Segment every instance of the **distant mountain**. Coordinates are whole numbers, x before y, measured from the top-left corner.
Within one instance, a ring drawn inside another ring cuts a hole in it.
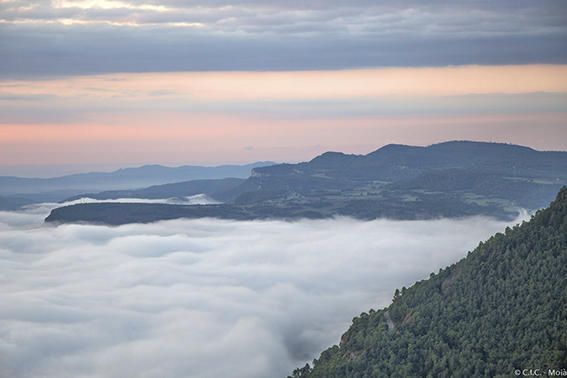
[[[471,176],[477,180],[485,177],[491,179],[497,178],[508,185],[527,183],[531,186],[537,187],[554,186],[550,192],[555,193],[567,179],[567,152],[540,152],[527,147],[506,144],[460,141],[436,144],[426,147],[419,147],[399,145],[388,145],[366,155],[347,155],[336,152],[328,152],[319,156],[308,162],[296,164],[282,164],[253,169],[252,177],[233,194],[237,202],[255,201],[258,197],[263,201],[270,191],[270,197],[274,199],[294,193],[302,196],[321,195],[321,191],[344,190],[366,190],[377,194],[383,190],[392,191],[398,188],[431,191],[438,191],[439,188],[429,188],[428,176],[434,175],[435,179],[442,178],[447,182],[451,182],[451,187],[443,187],[440,191],[467,190],[466,180]],[[547,199],[541,199],[541,207],[554,197]]]
[[[0,211],[5,210],[15,210],[21,207],[31,203],[34,202],[31,200],[26,198],[13,196],[0,196]]]
[[[544,152],[509,144],[456,141],[423,147],[388,145],[366,155],[348,155],[337,152],[327,152],[308,162],[296,164],[283,164],[254,168],[251,177],[235,187],[216,194],[216,198],[226,203],[226,213],[222,205],[211,208],[210,213],[225,219],[238,208],[240,214],[246,214],[250,219],[281,218],[293,219],[302,217],[321,218],[336,216],[349,216],[362,219],[373,219],[383,217],[398,219],[426,219],[440,217],[458,217],[474,215],[485,215],[505,219],[513,219],[521,208],[532,210],[545,206],[563,185],[567,185],[567,152]],[[121,210],[141,212],[141,208],[126,206]],[[192,210],[187,210],[187,217],[193,217]]]
[[[191,180],[218,179],[230,177],[235,178],[246,178],[250,176],[252,169],[273,164],[272,162],[258,162],[253,164],[241,165],[225,165],[213,167],[194,166],[167,167],[159,165],[148,165],[136,168],[126,168],[111,172],[99,172],[76,174],[52,178],[26,178],[7,176],[0,176],[0,196],[13,197],[24,197],[31,202],[40,202],[48,198],[52,201],[59,201],[75,195],[87,192],[97,192],[111,190],[128,190],[142,188],[150,186]]]
[[[566,376],[567,365],[567,188],[563,188],[550,207],[537,213],[531,221],[492,237],[459,262],[406,289],[396,290],[392,304],[386,308],[361,314],[342,337],[339,345],[331,347],[322,353],[312,367],[308,365],[293,372],[293,378],[387,377],[507,377],[517,375],[516,370],[535,369],[543,376]]]
[[[487,214],[509,219],[517,208],[537,209],[546,205],[563,185],[567,184],[567,152],[543,152],[516,145],[461,141],[455,141],[420,147],[397,145],[388,145],[366,155],[347,155],[336,152],[327,152],[308,162],[297,164],[282,164],[254,169],[251,178],[229,193],[225,200],[244,205],[263,203],[292,206],[296,204],[321,206],[321,202],[333,203],[330,213],[370,218],[380,216],[403,218]]]
[[[86,197],[99,200],[117,199],[124,198],[158,199],[194,196],[192,195],[205,194],[214,199],[223,196],[225,192],[233,189],[245,181],[245,179],[239,178],[225,178],[221,179],[199,180],[194,180],[175,183],[151,186],[146,188],[139,189],[125,190],[105,191],[97,193],[90,193],[80,194],[66,199],[65,201],[70,201]]]

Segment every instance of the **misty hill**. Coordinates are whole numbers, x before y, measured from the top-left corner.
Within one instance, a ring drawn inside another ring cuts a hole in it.
[[[198,180],[194,180],[175,183],[151,186],[146,188],[139,189],[106,191],[95,193],[89,193],[81,194],[68,198],[67,202],[85,197],[100,200],[127,198],[158,199],[193,196],[199,194],[205,194],[212,198],[222,197],[224,193],[235,188],[246,180],[239,178],[224,178],[222,179]]]
[[[338,345],[325,350],[313,364],[294,371],[293,377],[311,378],[366,377],[382,376],[395,377],[430,377],[445,376],[474,377],[479,376],[502,377],[512,376],[515,369],[566,369],[567,362],[567,188],[563,188],[550,207],[539,212],[528,222],[496,235],[480,245],[463,260],[406,289],[396,290],[392,305],[380,310],[371,310],[356,317]]]
[[[14,196],[0,196],[0,211],[3,210],[15,210],[32,202],[32,200],[26,198]]]
[[[230,178],[249,178],[252,169],[273,164],[272,162],[258,162],[253,164],[241,165],[225,165],[212,167],[192,166],[169,167],[158,165],[150,165],[134,168],[125,168],[110,172],[97,172],[76,174],[50,178],[27,178],[7,176],[0,176],[0,195],[6,198],[5,203],[16,204],[18,198],[25,198],[26,203],[48,201],[60,201],[79,194],[89,192],[96,192],[112,190],[127,190],[143,188],[150,186],[194,180]],[[1,202],[0,209],[4,209]]]
[[[426,147],[388,145],[366,155],[349,155],[337,152],[327,152],[308,162],[296,164],[283,164],[254,168],[250,177],[234,188],[215,193],[215,198],[226,203],[206,211],[216,217],[230,218],[236,209],[251,219],[279,218],[294,219],[303,217],[320,218],[336,216],[349,216],[361,219],[373,219],[384,217],[395,219],[423,219],[483,215],[506,219],[516,218],[520,207],[531,210],[541,208],[551,201],[561,186],[567,184],[567,152],[544,152],[521,146],[495,143],[457,141],[437,144]],[[142,204],[123,205],[122,211],[146,214]],[[83,211],[84,220],[92,218],[93,207],[73,209],[74,219]],[[65,223],[62,211],[49,218]],[[145,216],[138,221],[143,222],[156,216]],[[189,218],[195,216],[189,208],[186,213]],[[112,223],[119,223],[119,219],[112,219]]]

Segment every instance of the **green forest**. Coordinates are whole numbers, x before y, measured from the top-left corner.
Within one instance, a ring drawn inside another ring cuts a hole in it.
[[[567,368],[567,188],[564,187],[549,207],[536,213],[530,221],[498,233],[472,251],[461,261],[408,288],[396,289],[391,306],[381,310],[371,310],[353,319],[353,323],[337,345],[325,350],[312,364],[296,369],[290,377],[298,378],[367,377],[514,377],[516,369],[540,369],[547,373],[549,368],[560,374]]]

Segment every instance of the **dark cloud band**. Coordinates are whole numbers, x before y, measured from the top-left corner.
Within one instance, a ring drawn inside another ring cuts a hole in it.
[[[567,63],[567,15],[565,3],[556,1],[472,2],[447,5],[440,2],[382,2],[378,4],[363,1],[326,3],[272,2],[210,2],[202,4],[192,1],[148,1],[145,8],[138,3],[118,2],[122,7],[111,8],[97,7],[85,9],[75,5],[82,2],[61,2],[65,7],[26,1],[13,1],[0,4],[1,15],[0,34],[0,72],[5,77],[49,76],[120,72],[238,70],[294,70],[335,69],[384,66],[428,66],[477,64]]]

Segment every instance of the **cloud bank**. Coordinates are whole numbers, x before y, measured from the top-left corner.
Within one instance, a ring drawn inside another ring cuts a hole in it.
[[[281,70],[336,69],[375,66],[422,66],[456,64],[490,64],[559,63],[567,61],[567,54],[563,47],[567,39],[565,2],[559,0],[446,2],[442,1],[311,1],[148,1],[144,2],[99,0],[54,1],[0,0],[0,33],[3,37],[0,47],[0,73],[7,77],[83,74],[93,73],[204,70]]]
[[[169,221],[152,224],[111,227],[84,225],[66,225],[53,228],[41,225],[45,210],[39,207],[26,213],[0,213],[0,285],[2,296],[0,311],[0,376],[21,377],[125,377],[252,377],[285,376],[295,367],[316,356],[323,348],[336,342],[353,317],[366,309],[388,305],[394,288],[409,284],[461,258],[480,241],[504,227],[504,223],[482,218],[406,222],[383,220],[369,222],[341,219],[286,223],[277,221],[249,222],[223,221],[210,219]]]

